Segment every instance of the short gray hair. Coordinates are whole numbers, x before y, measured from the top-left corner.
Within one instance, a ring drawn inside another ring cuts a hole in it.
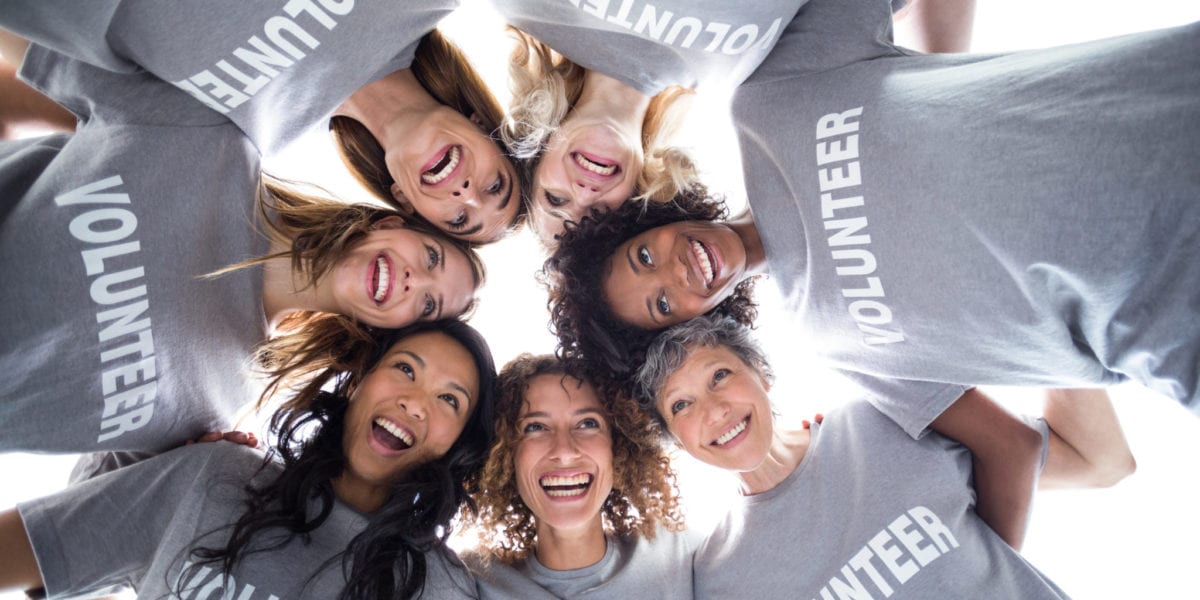
[[[773,378],[764,353],[751,334],[749,328],[738,323],[728,316],[702,315],[669,328],[655,338],[646,351],[645,360],[635,375],[634,386],[639,407],[665,429],[665,421],[657,408],[656,397],[666,379],[679,369],[693,347],[699,346],[708,347],[724,346],[748,366],[755,369],[767,382]]]

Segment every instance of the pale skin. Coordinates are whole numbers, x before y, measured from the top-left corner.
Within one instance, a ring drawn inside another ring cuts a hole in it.
[[[518,211],[520,191],[514,167],[477,122],[440,103],[423,88],[410,70],[406,69],[385,76],[360,88],[339,107],[335,114],[352,118],[363,124],[384,150],[388,172],[395,181],[390,191],[397,204],[405,211],[418,213],[451,236],[478,243],[496,241],[508,230]]]
[[[655,406],[680,446],[699,460],[736,472],[744,495],[758,494],[774,488],[796,469],[807,451],[812,434],[807,430],[779,431],[774,428],[765,379],[725,347],[693,347],[681,367],[662,384]],[[933,426],[946,428],[947,437],[965,436],[974,458],[978,514],[1011,545],[1018,549],[1022,542],[1040,453],[1040,439],[1035,439],[1035,452],[1028,452],[1028,439],[1006,437],[1010,430],[996,427],[1006,413],[978,390],[971,390],[947,410]],[[1046,464],[1039,481],[1042,488],[1111,486],[1136,467],[1104,390],[1052,390],[1047,393],[1045,417],[1051,431]],[[1022,462],[1011,470],[1004,470],[1002,460]]]
[[[554,236],[560,234],[566,221],[578,221],[591,210],[616,207],[633,195],[644,157],[641,142],[642,126],[651,98],[624,83],[590,69],[585,75],[580,98],[547,143],[536,168],[530,213],[531,224],[545,244],[552,245]]]
[[[539,561],[548,568],[558,570],[578,569],[594,564],[603,558],[607,544],[601,517],[601,509],[612,488],[612,430],[596,392],[590,384],[559,374],[545,374],[531,379],[526,387],[524,407],[518,418],[517,427],[521,435],[514,456],[514,471],[520,496],[537,519],[537,544],[534,551]],[[583,491],[554,497],[546,487],[584,476],[589,480]]]
[[[343,445],[348,467],[333,482],[334,495],[342,502],[361,512],[370,513],[379,509],[387,499],[390,487],[403,478],[415,466],[443,456],[461,433],[475,407],[479,392],[478,374],[469,352],[449,335],[436,331],[427,331],[399,340],[353,390],[347,411]],[[0,546],[3,550],[0,566],[0,591],[40,589],[43,583],[27,530],[18,512],[12,509],[0,513]],[[373,425],[378,419],[386,419],[407,432],[413,442],[407,448],[396,449],[380,443],[379,438],[388,439]]]
[[[28,47],[27,40],[0,28],[0,139],[12,139],[20,128],[35,128],[40,130],[68,132],[74,130],[76,121],[74,115],[52,100],[18,79],[16,73],[23,60]]]
[[[928,53],[944,53],[967,52],[970,48],[976,4],[975,0],[913,0],[895,16],[896,24],[896,39],[911,48]]]

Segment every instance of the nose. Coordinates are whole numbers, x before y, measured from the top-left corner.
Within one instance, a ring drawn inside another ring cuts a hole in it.
[[[705,398],[700,400],[706,425],[718,425],[725,421],[730,411],[730,404],[719,398]]]
[[[460,187],[451,192],[452,196],[459,200],[463,201],[466,205],[471,206],[478,207],[479,203],[477,196],[472,189],[470,180],[469,178],[464,180]]]
[[[419,269],[405,268],[404,275],[402,281],[402,287],[404,292],[408,294],[414,291],[420,291],[430,286],[431,282],[431,277],[426,271]]]
[[[580,455],[576,441],[572,435],[572,430],[568,428],[560,428],[555,434],[553,440],[553,447],[551,448],[550,457],[560,462],[569,462]]]
[[[676,263],[672,271],[673,278],[678,285],[685,288],[689,287],[692,274],[691,266],[688,255],[684,253],[679,253],[676,257]]]
[[[404,412],[412,418],[419,421],[423,421],[426,416],[426,402],[420,394],[414,394],[401,397],[398,401],[399,405]]]
[[[599,200],[602,192],[600,188],[593,183],[583,180],[575,181],[575,185],[573,189],[575,201],[585,207],[595,203]]]

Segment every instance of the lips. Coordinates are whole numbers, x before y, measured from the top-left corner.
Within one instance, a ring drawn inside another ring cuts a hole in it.
[[[587,492],[594,479],[593,475],[586,473],[579,473],[570,475],[544,475],[539,480],[539,484],[550,497],[557,499],[574,499],[583,497]]]
[[[724,446],[740,436],[747,428],[749,423],[750,417],[748,416],[743,419],[734,425],[712,442],[710,445],[717,446]]]
[[[372,421],[371,434],[372,438],[386,449],[398,452],[411,448],[415,442],[415,436],[410,430],[384,417],[377,417]]]
[[[427,166],[420,176],[422,183],[429,185],[437,185],[449,179],[456,171],[461,161],[462,153],[462,147],[458,145],[451,145],[443,149]]]
[[[376,305],[381,305],[390,298],[394,285],[394,266],[389,258],[381,252],[376,257],[368,274],[367,293]]]
[[[614,161],[583,152],[575,151],[570,154],[573,161],[584,170],[600,177],[607,178],[615,175],[620,172],[620,165]]]
[[[717,271],[715,258],[706,245],[698,240],[689,238],[689,245],[700,271],[705,287],[711,289],[716,278]]]

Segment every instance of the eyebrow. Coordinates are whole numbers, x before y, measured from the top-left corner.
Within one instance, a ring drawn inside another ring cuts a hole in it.
[[[471,227],[458,231],[449,230],[449,234],[453,236],[459,237],[472,235],[482,230],[483,226],[482,222],[481,222]]]
[[[421,367],[425,368],[426,364],[422,357],[412,351],[400,349],[392,353],[395,354],[403,354],[408,356]]]
[[[450,387],[459,391],[465,396],[467,400],[469,405],[474,405],[474,400],[470,393],[466,388],[459,384],[455,382],[451,382],[449,385]]]
[[[444,245],[442,244],[440,240],[434,239],[433,241],[437,246],[439,251],[440,257],[440,270],[444,273],[446,268],[445,251]]]
[[[501,175],[504,179],[507,185],[502,202],[499,205],[499,209],[503,210],[510,203],[512,196],[512,191],[514,187],[514,177],[507,176],[506,174],[501,173]]]
[[[605,417],[604,413],[600,410],[595,408],[585,408],[574,411],[570,416],[578,416],[586,414],[594,414],[601,417]],[[526,413],[517,420],[524,420],[532,418],[541,418],[546,419],[550,418],[550,413],[541,411]]]
[[[444,295],[440,293],[437,300],[437,311],[435,316],[433,320],[441,320],[444,304]]]

